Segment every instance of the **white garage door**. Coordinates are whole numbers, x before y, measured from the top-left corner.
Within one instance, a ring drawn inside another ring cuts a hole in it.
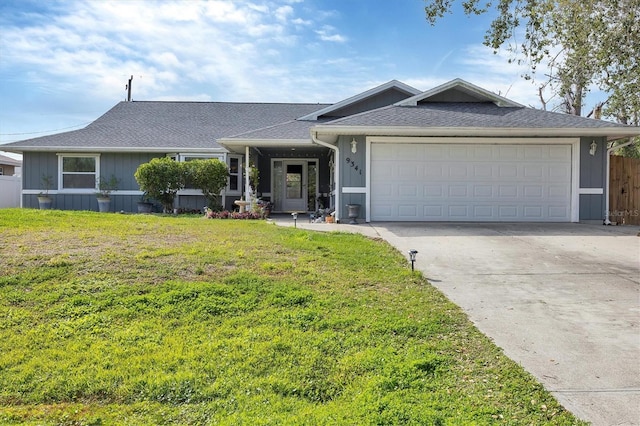
[[[571,145],[429,144],[371,143],[371,220],[378,221],[529,221],[533,222],[552,221],[571,221]]]

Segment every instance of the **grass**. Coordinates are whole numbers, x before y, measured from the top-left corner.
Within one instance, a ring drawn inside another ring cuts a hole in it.
[[[54,425],[145,424],[298,425],[394,425],[582,424],[566,411],[540,385],[472,326],[463,313],[432,287],[419,273],[412,273],[405,259],[385,242],[348,234],[327,234],[274,226],[261,221],[204,220],[200,218],[8,209],[0,211],[0,397],[0,424]]]

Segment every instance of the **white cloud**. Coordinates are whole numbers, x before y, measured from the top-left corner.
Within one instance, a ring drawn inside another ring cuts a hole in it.
[[[312,25],[313,21],[309,20],[305,20],[301,18],[296,18],[290,21],[297,26],[307,26]]]
[[[164,1],[160,2],[82,1],[63,3],[66,11],[48,17],[48,25],[3,28],[0,38],[3,48],[3,62],[0,67],[37,70],[40,84],[58,80],[60,87],[77,84],[86,96],[115,99],[124,97],[121,91],[130,73],[139,76],[133,86],[135,99],[153,99],[190,96],[185,89],[193,82],[200,87],[192,96],[202,99],[201,89],[216,92],[216,87],[223,88],[226,97],[249,99],[264,91],[264,83],[274,79],[295,80],[288,64],[283,61],[274,63],[273,58],[286,54],[305,38],[314,34],[312,20],[296,17],[295,2],[275,7],[269,2],[217,1],[204,2]],[[330,42],[341,42],[346,39],[325,26],[321,39]]]
[[[294,9],[290,6],[286,6],[278,7],[275,11],[274,15],[277,20],[280,21],[285,22],[294,13]]]
[[[346,41],[346,37],[336,33],[336,29],[328,25],[325,25],[320,29],[316,31],[322,41],[326,41],[342,43]]]
[[[522,77],[528,69],[525,65],[520,65],[514,62],[509,63],[510,54],[502,50],[494,54],[491,48],[481,45],[469,46],[462,51],[460,56],[455,56],[454,62],[459,64],[464,71],[461,75],[454,77],[460,77],[476,85],[527,106],[541,107],[538,95],[538,86],[533,82]]]

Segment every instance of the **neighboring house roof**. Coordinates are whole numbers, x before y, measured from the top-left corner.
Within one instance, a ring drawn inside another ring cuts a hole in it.
[[[7,165],[17,167],[21,167],[22,165],[22,161],[13,158],[0,154],[0,165]]]
[[[220,137],[237,134],[291,120],[327,106],[327,104],[242,103],[220,102],[172,102],[137,101],[119,103],[106,113],[83,129],[11,143],[2,146],[8,150],[25,151],[66,150],[83,151],[156,152],[179,151],[220,151],[224,149],[215,141]]]

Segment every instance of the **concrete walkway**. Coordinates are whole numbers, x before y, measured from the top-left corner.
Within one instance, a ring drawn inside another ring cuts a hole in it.
[[[383,223],[354,225],[309,223],[298,219],[297,227],[314,230],[357,232],[373,237],[382,237],[405,255],[410,248],[418,250],[416,267],[451,300],[462,308],[479,329],[503,349],[505,354],[532,374],[571,412],[594,425],[640,425],[640,240],[637,227],[618,227],[582,224],[465,224],[443,223]],[[283,217],[274,219],[280,225],[293,226],[292,218]]]

